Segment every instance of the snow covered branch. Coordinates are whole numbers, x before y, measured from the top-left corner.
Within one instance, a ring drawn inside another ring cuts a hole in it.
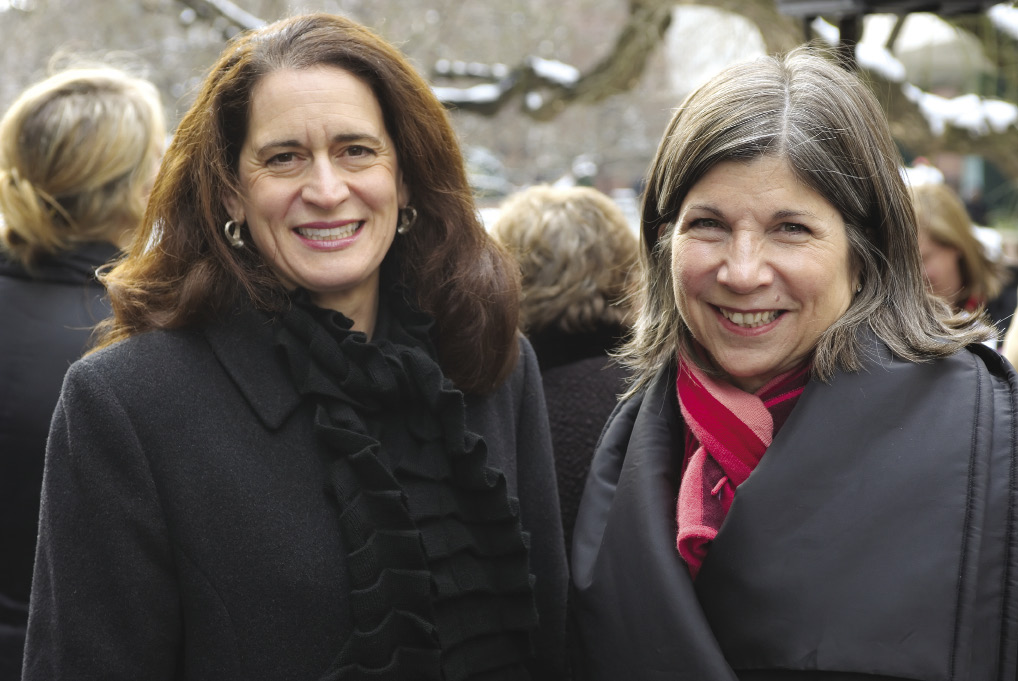
[[[181,0],[182,3],[187,5],[203,16],[216,15],[224,18],[234,25],[243,30],[249,30],[259,28],[265,25],[265,21],[241,8],[230,0]]]
[[[443,78],[480,77],[495,81],[467,87],[435,87],[434,91],[442,102],[459,110],[492,116],[518,97],[521,102],[521,112],[537,120],[551,120],[570,105],[582,103],[591,104],[632,89],[639,80],[649,58],[660,43],[670,23],[674,0],[652,0],[641,4],[631,3],[632,10],[611,52],[585,74],[569,64],[530,56],[514,69],[467,65],[454,69],[455,62],[441,61],[436,65],[434,75]]]

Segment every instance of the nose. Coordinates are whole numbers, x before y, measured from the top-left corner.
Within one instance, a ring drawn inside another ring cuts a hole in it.
[[[718,282],[736,293],[750,293],[773,282],[774,272],[767,259],[765,251],[766,244],[754,234],[736,231],[727,244],[717,276]]]
[[[333,208],[349,196],[349,188],[346,177],[341,169],[335,167],[332,163],[325,159],[321,159],[314,162],[309,170],[301,192],[301,198],[308,203],[326,209]]]

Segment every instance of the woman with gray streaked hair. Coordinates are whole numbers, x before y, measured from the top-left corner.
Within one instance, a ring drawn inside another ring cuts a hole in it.
[[[822,56],[801,48],[782,58],[764,58],[728,68],[690,95],[674,115],[651,166],[642,215],[644,298],[625,358],[634,371],[632,388],[607,425],[594,459],[574,531],[572,563],[581,660],[589,679],[1014,679],[1018,639],[1016,489],[1014,473],[1016,376],[1012,368],[980,343],[995,333],[980,319],[958,317],[924,290],[915,219],[886,120],[863,83]]]

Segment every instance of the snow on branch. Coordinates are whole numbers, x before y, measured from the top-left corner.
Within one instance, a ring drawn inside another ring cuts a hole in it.
[[[185,4],[191,7],[197,12],[204,14],[213,13],[223,17],[243,30],[250,30],[260,28],[267,24],[264,20],[247,12],[230,0],[180,0]]]
[[[498,84],[480,84],[471,87],[461,88],[433,86],[432,90],[435,95],[443,104],[456,106],[461,108],[465,106],[474,105],[480,106],[496,104],[506,91]]]
[[[599,102],[613,95],[632,89],[638,81],[650,56],[658,45],[671,22],[671,14],[675,0],[650,0],[631,4],[631,11],[611,51],[589,71],[583,72],[571,65],[558,61],[531,56],[507,72],[504,65],[487,66],[443,59],[435,63],[434,76],[449,78],[478,78],[489,82],[469,87],[433,87],[435,94],[447,106],[482,115],[493,115],[510,102],[519,97],[521,104],[520,111],[537,120],[550,120],[571,104]]]
[[[563,62],[535,57],[530,57],[527,63],[538,78],[545,82],[558,84],[563,87],[572,87],[578,82],[581,76],[580,70]]]
[[[903,85],[903,93],[911,101],[915,102],[930,125],[931,132],[937,135],[943,134],[949,126],[965,130],[974,135],[983,136],[993,133],[1002,134],[1018,123],[1018,106],[1004,101],[983,98],[973,94],[968,94],[949,99],[923,91],[913,85],[907,83]]]
[[[1002,3],[991,7],[987,11],[987,15],[996,27],[1002,32],[1007,34],[1018,41],[1018,9],[1011,4],[1007,3]]]
[[[470,77],[497,81],[465,87],[433,86],[432,90],[443,104],[477,113],[494,114],[504,103],[522,92],[525,110],[532,112],[540,109],[547,100],[539,91],[551,89],[563,92],[574,87],[581,77],[579,69],[563,62],[528,56],[517,69],[510,71],[502,64],[490,65],[440,60],[435,65],[435,75],[455,78]]]
[[[952,98],[947,98],[926,92],[906,81],[906,71],[904,66],[885,46],[859,43],[856,46],[856,59],[860,67],[873,72],[889,82],[900,84],[905,97],[916,105],[934,135],[943,135],[949,126],[965,131],[974,136],[985,136],[991,134],[1002,134],[1012,126],[1018,126],[1018,106],[1004,101],[984,98],[974,94],[968,94]],[[1013,21],[1012,29],[1018,32],[1018,9],[1008,5],[995,5],[989,12],[996,12],[995,24],[1003,30],[1001,21]],[[820,18],[813,23],[814,31],[828,43],[837,44],[837,29]]]

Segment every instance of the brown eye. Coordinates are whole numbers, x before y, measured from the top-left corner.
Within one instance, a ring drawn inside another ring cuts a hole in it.
[[[812,232],[806,226],[796,223],[783,223],[779,228],[783,233],[795,235],[796,234],[808,234]]]
[[[295,154],[292,152],[284,152],[273,156],[267,161],[268,165],[283,165],[291,163],[295,160]]]
[[[696,228],[704,228],[708,229],[721,227],[721,224],[718,220],[710,218],[701,218],[691,221],[689,226],[691,229]]]

